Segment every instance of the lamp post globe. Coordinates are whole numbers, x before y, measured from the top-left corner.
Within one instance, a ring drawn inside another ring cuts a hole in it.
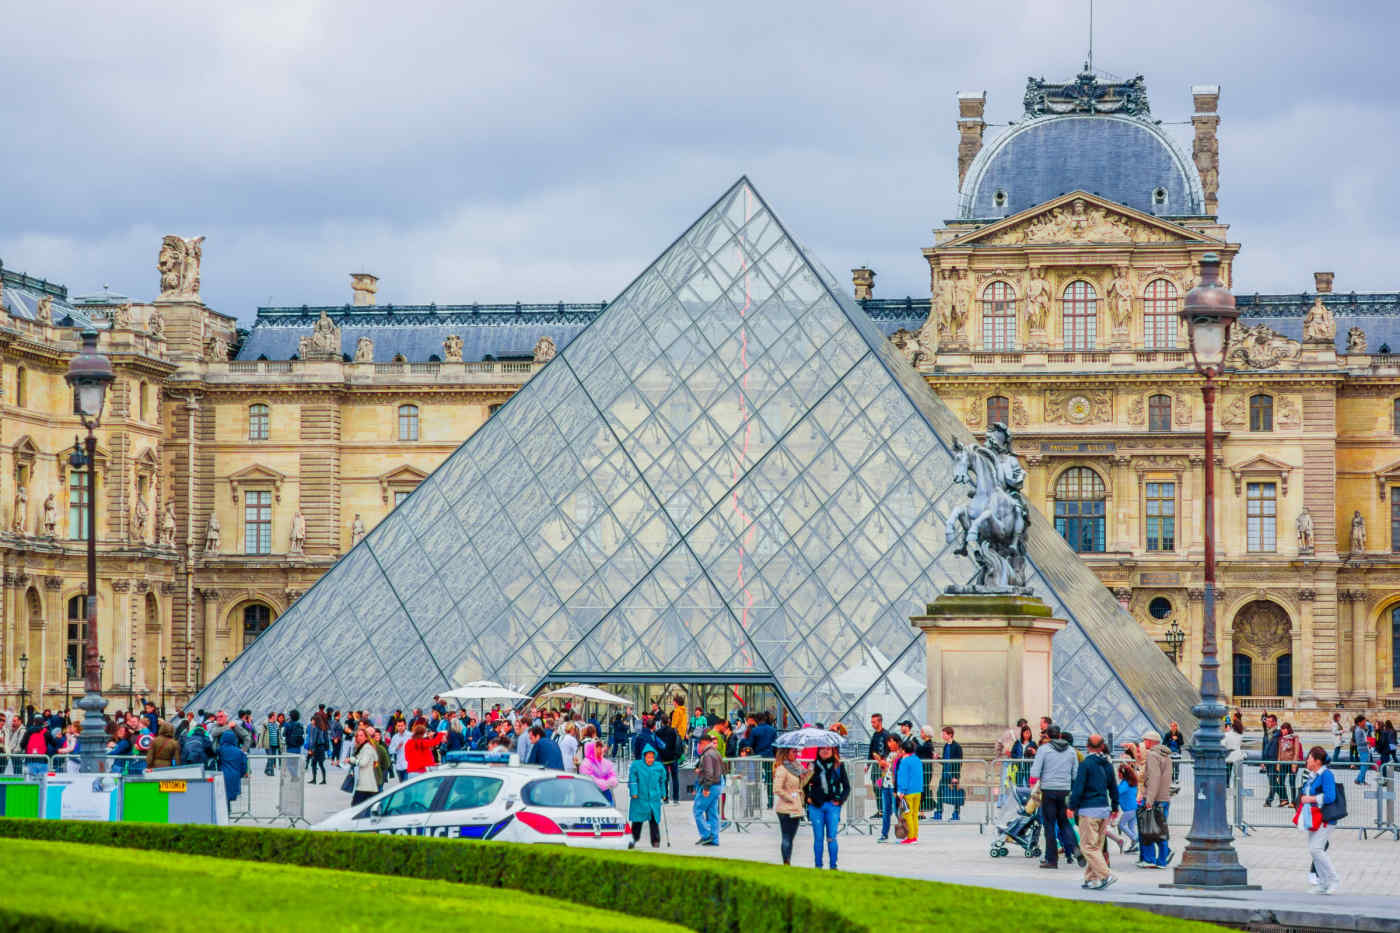
[[[1185,639],[1185,634],[1176,620],[1173,620],[1165,635],[1173,661],[1178,662],[1181,656],[1181,652]]]
[[[1226,711],[1220,692],[1215,615],[1216,580],[1215,565],[1215,448],[1214,427],[1215,381],[1223,372],[1231,327],[1238,315],[1233,294],[1220,281],[1220,256],[1210,251],[1200,256],[1201,282],[1186,295],[1180,317],[1187,324],[1194,367],[1203,378],[1202,395],[1204,406],[1204,590],[1200,679],[1201,702],[1192,708],[1198,722],[1190,745],[1194,777],[1192,823],[1187,844],[1175,868],[1172,887],[1241,889],[1248,887],[1247,871],[1239,862],[1225,810],[1226,766],[1220,722]]]
[[[98,338],[96,330],[86,330],[81,334],[82,344],[80,351],[70,362],[65,379],[73,390],[74,410],[87,432],[83,465],[86,469],[88,490],[86,534],[87,547],[86,632],[83,669],[85,694],[76,704],[85,713],[80,738],[80,754],[83,770],[98,771],[104,752],[106,735],[103,714],[107,701],[101,694],[101,674],[97,627],[96,510],[95,429],[99,423],[105,402],[106,391],[116,377],[109,361],[97,348]],[[69,460],[77,467],[77,450]]]

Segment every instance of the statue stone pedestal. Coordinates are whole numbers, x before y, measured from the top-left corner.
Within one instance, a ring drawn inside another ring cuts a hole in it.
[[[1022,716],[1034,723],[1040,716],[1052,714],[1052,637],[1068,623],[1053,617],[1049,606],[1036,597],[1013,595],[943,595],[928,606],[925,615],[910,619],[925,634],[927,663],[927,722],[937,730],[952,725],[967,758],[989,758],[997,739]]]

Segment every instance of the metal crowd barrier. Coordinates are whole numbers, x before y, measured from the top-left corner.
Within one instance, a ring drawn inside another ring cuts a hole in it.
[[[303,755],[271,755],[249,754],[248,759],[248,771],[243,780],[239,795],[230,805],[229,817],[232,822],[273,823],[286,822],[294,828],[298,823],[310,825],[305,815],[305,767]]]
[[[1264,828],[1294,828],[1293,820],[1299,794],[1308,777],[1301,761],[1245,761],[1235,764],[1230,798],[1234,809],[1232,825],[1245,834]],[[1395,820],[1395,782],[1398,771],[1395,763],[1359,762],[1344,760],[1330,763],[1329,768],[1347,795],[1348,817],[1337,826],[1341,831],[1357,831],[1364,840],[1371,834],[1391,834],[1400,842],[1400,829]],[[1355,783],[1364,768],[1363,784]]]

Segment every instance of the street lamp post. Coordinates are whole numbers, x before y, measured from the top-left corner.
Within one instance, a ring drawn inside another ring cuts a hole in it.
[[[168,659],[163,655],[159,661],[161,673],[160,702],[160,718],[165,719],[166,683],[166,674]]]
[[[136,664],[136,660],[134,656],[129,656],[128,663],[128,693],[129,697],[128,704],[128,709],[134,709],[134,671]]]
[[[64,716],[65,720],[70,720],[71,702],[71,684],[75,671],[73,660],[71,656],[65,656],[65,701]]]
[[[195,687],[196,691],[202,689],[202,657],[195,657],[193,661],[195,681]]]
[[[1174,618],[1165,635],[1172,661],[1177,664],[1180,660],[1182,648],[1185,640],[1185,633]]]
[[[69,462],[75,467],[87,467],[87,625],[83,665],[85,695],[77,703],[85,714],[80,737],[80,753],[83,770],[99,771],[106,740],[105,721],[102,714],[108,702],[101,694],[97,623],[96,507],[95,430],[100,420],[107,388],[115,378],[110,362],[96,350],[98,336],[95,330],[85,330],[82,335],[82,349],[71,361],[65,378],[73,390],[74,410],[87,432],[84,454],[74,449]]]
[[[29,660],[26,653],[22,653],[19,659],[22,680],[21,685],[19,710],[21,718],[26,726],[28,723],[28,716],[26,712],[26,704],[28,695],[27,688],[27,668]]]
[[[1230,327],[1238,316],[1233,295],[1219,280],[1220,257],[1211,251],[1200,258],[1201,282],[1187,294],[1180,316],[1187,325],[1195,370],[1203,377],[1205,478],[1204,505],[1204,588],[1201,671],[1201,702],[1192,708],[1198,720],[1191,747],[1194,775],[1193,817],[1187,845],[1174,871],[1174,887],[1247,888],[1247,871],[1239,862],[1225,810],[1225,751],[1222,744],[1221,720],[1226,711],[1219,688],[1215,614],[1215,560],[1214,493],[1215,461],[1214,425],[1215,381],[1223,371]]]

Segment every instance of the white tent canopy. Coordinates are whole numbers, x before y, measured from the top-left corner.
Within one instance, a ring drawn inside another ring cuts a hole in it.
[[[468,701],[531,699],[530,695],[519,692],[492,681],[484,681],[471,682],[440,694],[444,699],[467,700]]]
[[[575,684],[544,693],[541,697],[565,697],[614,705],[629,706],[633,705],[633,701],[627,698],[616,695],[590,685]]]

